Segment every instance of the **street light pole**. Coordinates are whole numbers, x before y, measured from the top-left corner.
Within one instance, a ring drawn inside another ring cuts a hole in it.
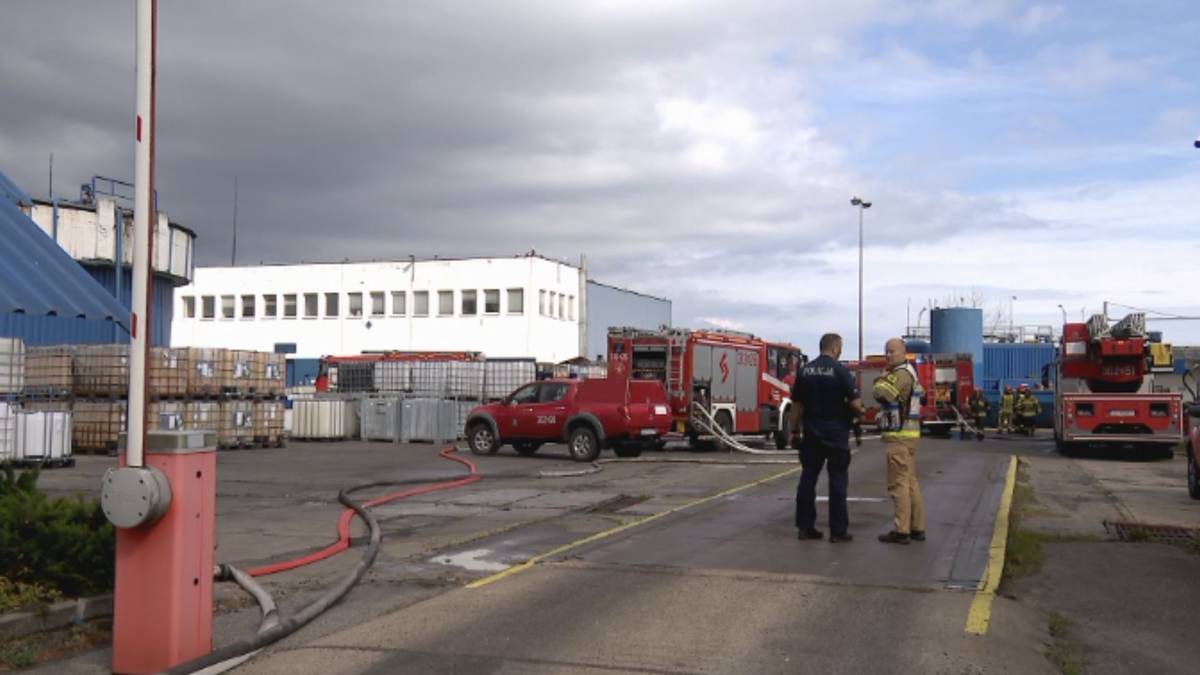
[[[870,202],[855,196],[851,198],[851,205],[858,208],[858,285],[858,361],[862,362],[864,355],[863,345],[864,341],[863,336],[863,248],[864,243],[863,230],[863,211],[872,206]]]
[[[1058,304],[1057,307],[1059,308],[1062,313],[1063,323],[1067,323],[1067,312],[1062,304]]]

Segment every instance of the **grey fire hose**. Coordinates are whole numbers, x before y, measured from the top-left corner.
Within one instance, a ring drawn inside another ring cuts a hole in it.
[[[257,633],[254,637],[242,640],[213,651],[206,655],[172,668],[165,672],[174,675],[190,674],[223,664],[227,661],[238,660],[237,666],[255,652],[295,632],[335,604],[359,582],[376,557],[382,538],[381,529],[377,520],[360,504],[349,498],[348,493],[362,489],[392,484],[388,482],[365,484],[339,492],[338,501],[354,511],[370,527],[370,539],[366,550],[354,569],[325,594],[294,614],[287,616],[270,627]]]

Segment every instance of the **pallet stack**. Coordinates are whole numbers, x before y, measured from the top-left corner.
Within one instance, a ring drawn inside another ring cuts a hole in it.
[[[283,355],[238,350],[154,347],[151,351],[147,371],[149,403],[148,425],[161,430],[198,430],[214,432],[219,448],[278,447],[284,444],[283,409],[285,366]],[[25,379],[20,401],[26,410],[73,412],[72,447],[79,454],[115,454],[120,434],[126,430],[129,368],[128,345],[30,347],[25,355]]]

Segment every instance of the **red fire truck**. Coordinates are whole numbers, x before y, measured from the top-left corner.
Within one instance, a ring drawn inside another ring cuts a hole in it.
[[[724,431],[731,434],[766,434],[782,449],[787,443],[785,420],[790,401],[790,389],[798,367],[807,360],[800,349],[787,343],[769,343],[749,334],[730,331],[674,329],[651,330],[628,328],[614,328],[609,331],[608,350],[609,378],[655,379],[665,383],[674,420],[674,432],[685,434],[694,443],[702,432],[694,417],[692,407],[695,402],[709,413]]]
[[[1055,370],[1055,438],[1061,452],[1065,453],[1078,446],[1099,444],[1153,449],[1165,456],[1184,439],[1182,394],[1155,392],[1149,369],[1149,355],[1144,314],[1131,314],[1110,327],[1106,316],[1096,315],[1086,323],[1068,323],[1064,325],[1062,342]]]
[[[975,390],[972,354],[918,354],[912,359],[919,383],[925,394],[921,401],[920,424],[923,433],[942,436],[949,435],[954,428],[960,424],[960,414],[964,417],[970,417],[968,403]]]

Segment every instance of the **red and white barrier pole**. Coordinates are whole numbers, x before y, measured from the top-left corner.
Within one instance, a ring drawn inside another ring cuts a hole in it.
[[[106,516],[117,528],[112,671],[120,673],[156,673],[207,654],[212,650],[212,596],[215,532],[215,440],[210,432],[152,431],[148,416],[153,236],[157,218],[154,179],[155,103],[155,55],[157,43],[157,0],[136,0],[137,64],[135,142],[135,199],[132,280],[130,371],[126,443],[119,467],[108,471],[103,479],[101,500]]]

